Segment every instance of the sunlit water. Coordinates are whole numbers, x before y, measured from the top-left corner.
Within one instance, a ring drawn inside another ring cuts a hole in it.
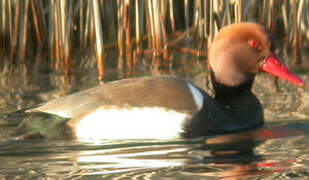
[[[268,179],[277,178],[309,178],[309,94],[308,87],[304,89],[298,88],[285,82],[279,81],[278,92],[274,86],[274,79],[261,73],[257,78],[254,87],[254,91],[263,104],[266,122],[265,127],[257,130],[221,136],[204,137],[197,139],[183,140],[106,140],[91,142],[84,142],[76,140],[23,140],[17,141],[11,140],[8,136],[16,127],[23,117],[3,117],[0,121],[0,179],[35,179],[40,178],[61,179],[65,178],[72,179],[134,179],[203,179],[236,178]],[[63,85],[63,74],[19,70],[21,71],[2,74],[0,82],[1,110],[2,114],[21,108],[33,106],[68,93],[90,88],[98,84],[96,68],[77,69],[73,73],[71,88]],[[137,76],[167,74],[187,79],[194,82],[201,87],[205,87],[206,66],[203,62],[197,63],[189,63],[190,56],[183,56],[177,59],[179,66],[175,66],[172,70],[149,70],[143,68],[131,70],[125,70],[109,69],[106,74],[107,81]],[[300,73],[301,77],[309,84],[309,71]]]

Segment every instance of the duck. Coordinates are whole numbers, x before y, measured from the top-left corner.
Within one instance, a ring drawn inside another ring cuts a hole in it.
[[[70,138],[91,140],[100,139],[159,139],[192,138],[211,135],[217,135],[250,130],[264,126],[263,107],[251,89],[257,72],[264,72],[302,87],[306,86],[302,79],[291,72],[275,54],[273,40],[270,34],[262,25],[251,22],[244,22],[224,26],[217,34],[208,51],[208,64],[210,68],[210,77],[214,96],[209,95],[203,89],[198,87],[189,81],[169,76],[144,77],[125,79],[105,83],[99,86],[58,98],[45,103],[37,107],[28,109],[25,113],[38,114],[44,118],[48,117],[42,126],[47,129],[57,123],[57,130],[63,132]],[[34,124],[34,118],[30,118],[20,127],[30,130],[29,126]],[[57,131],[53,136],[49,135],[44,131],[39,130],[40,136],[51,137],[59,135]]]

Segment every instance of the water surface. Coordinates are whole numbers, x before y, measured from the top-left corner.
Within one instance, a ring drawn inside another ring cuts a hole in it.
[[[298,88],[283,81],[279,81],[278,90],[274,86],[274,79],[264,74],[258,74],[253,90],[263,104],[266,122],[265,127],[261,129],[227,135],[203,137],[196,139],[186,140],[182,139],[176,140],[106,140],[91,142],[85,142],[77,140],[53,139],[24,140],[14,141],[9,136],[24,117],[4,116],[0,119],[0,178],[7,179],[35,179],[40,177],[55,179],[88,179],[111,178],[125,179],[129,178],[156,179],[168,178],[177,179],[203,179],[236,178],[268,179],[277,178],[296,178],[303,179],[309,177],[309,94],[308,87],[304,89]],[[1,74],[0,86],[1,106],[0,113],[4,114],[20,108],[30,107],[63,95],[92,87],[98,85],[96,67],[86,67],[74,70],[70,87],[64,85],[62,73],[56,73],[26,69],[22,69],[18,71]],[[106,81],[149,75],[168,75],[177,76],[194,82],[199,86],[206,88],[207,70],[204,62],[187,55],[173,58],[178,61],[171,70],[154,70],[150,68],[137,68],[129,70],[121,70],[109,68],[106,73]],[[293,69],[308,83],[309,71]],[[145,64],[150,64],[145,60]]]

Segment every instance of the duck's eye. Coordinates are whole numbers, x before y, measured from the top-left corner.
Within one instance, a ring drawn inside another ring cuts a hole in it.
[[[250,41],[249,39],[249,46],[253,48],[258,48],[258,46],[259,46],[257,41],[251,39]]]

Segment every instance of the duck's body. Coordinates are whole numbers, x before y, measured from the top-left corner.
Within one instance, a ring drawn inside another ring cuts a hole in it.
[[[288,71],[272,53],[271,41],[263,27],[253,23],[241,23],[224,27],[216,37],[209,52],[209,64],[211,68],[211,77],[215,98],[210,96],[202,90],[191,83],[183,80],[171,77],[148,77],[115,81],[87,90],[53,100],[37,108],[31,109],[27,112],[41,112],[63,117],[68,119],[62,122],[62,126],[67,130],[70,137],[89,139],[134,139],[139,138],[144,139],[153,138],[157,139],[183,137],[193,137],[226,133],[255,128],[261,126],[264,121],[262,107],[258,100],[250,90],[256,73],[261,70],[303,86],[304,84],[299,78]]]
[[[180,137],[183,132],[182,125],[185,120],[202,109],[203,103],[203,95],[201,91],[191,83],[178,79],[170,77],[143,77],[145,78],[127,79],[106,83],[103,85],[77,93],[62,97],[30,111],[35,112],[43,112],[53,114],[67,118],[72,118],[63,125],[70,127],[72,130],[71,136],[84,139],[92,139],[93,137],[101,139],[131,139],[142,138],[146,139],[151,138],[159,139]]]
[[[155,107],[169,109],[190,114],[198,111],[202,105],[201,92],[191,83],[178,79],[166,76],[167,77],[147,77],[121,80],[110,82],[104,84],[87,90],[62,97],[51,101],[33,110],[55,114],[64,117],[71,118],[94,110],[100,107],[116,107],[120,109],[131,107],[139,108],[150,107]]]
[[[51,101],[37,108],[28,110],[32,112],[42,112],[56,115],[70,119],[63,125],[72,128],[72,137],[87,139],[95,137],[100,139],[149,138],[161,138],[194,137],[209,134],[232,132],[238,130],[256,127],[263,124],[263,115],[261,106],[256,97],[250,92],[229,100],[222,103],[216,100],[200,89],[191,83],[180,79],[164,76],[159,77],[147,77],[132,79],[128,79],[111,82],[88,90],[62,97]]]

